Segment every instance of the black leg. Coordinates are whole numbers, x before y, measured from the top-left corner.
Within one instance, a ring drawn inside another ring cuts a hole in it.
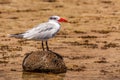
[[[44,44],[42,40],[42,46],[43,52],[45,49],[44,48]]]
[[[47,51],[49,51],[48,42],[46,40],[46,45]]]

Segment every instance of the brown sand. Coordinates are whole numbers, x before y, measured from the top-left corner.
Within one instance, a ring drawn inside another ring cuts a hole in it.
[[[42,80],[46,79],[51,80],[58,80],[62,79],[67,80],[120,80],[120,25],[120,1],[118,0],[0,0],[0,80]],[[62,17],[69,19],[69,23],[63,23],[61,24],[62,26],[60,31],[56,36],[55,38],[49,40],[49,43],[50,49],[58,53],[64,57],[64,60],[68,68],[68,70],[66,74],[53,75],[53,74],[28,73],[23,73],[22,70],[21,64],[25,54],[32,51],[41,50],[41,42],[37,41],[29,41],[7,37],[7,34],[11,34],[23,32],[27,30],[40,23],[47,21],[48,17],[52,15],[58,15]]]

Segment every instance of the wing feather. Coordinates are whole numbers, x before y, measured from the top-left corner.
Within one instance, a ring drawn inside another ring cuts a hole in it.
[[[58,30],[55,25],[56,24],[47,23],[43,23],[27,31],[23,34],[23,38],[30,39],[41,40],[45,40],[50,38],[54,36],[57,31],[58,33]]]

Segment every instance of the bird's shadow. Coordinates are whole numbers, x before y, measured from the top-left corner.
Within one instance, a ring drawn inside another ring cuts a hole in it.
[[[54,52],[51,50],[48,51],[52,53],[53,53],[59,57],[59,58],[63,59],[63,57],[59,54],[55,52]]]

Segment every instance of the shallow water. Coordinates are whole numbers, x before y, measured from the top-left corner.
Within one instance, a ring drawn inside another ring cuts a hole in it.
[[[58,74],[44,73],[27,72],[23,72],[22,69],[18,68],[17,70],[11,69],[7,69],[7,67],[5,66],[3,66],[0,70],[0,80],[118,80],[120,79],[119,74],[115,76],[108,74],[110,75],[100,74],[96,74],[96,70],[93,70],[92,72],[90,71],[91,72],[86,71],[88,72],[82,71],[69,71],[69,69],[66,73]],[[3,68],[5,69],[1,70]]]
[[[38,73],[24,72],[8,72],[4,73],[6,72],[0,72],[3,74],[0,74],[0,80],[63,80],[64,76],[64,74],[54,75],[55,74],[50,74]]]
[[[18,72],[14,71],[10,72],[12,71],[8,72],[0,71],[1,72],[0,76],[0,80],[9,80],[7,79],[12,80],[76,80],[85,79],[85,76],[82,76],[74,72],[71,74],[71,71],[70,73],[68,72],[69,73],[59,74],[51,74],[39,73],[25,72]],[[92,78],[96,78],[98,77],[94,77]],[[87,76],[86,79],[88,78]]]

